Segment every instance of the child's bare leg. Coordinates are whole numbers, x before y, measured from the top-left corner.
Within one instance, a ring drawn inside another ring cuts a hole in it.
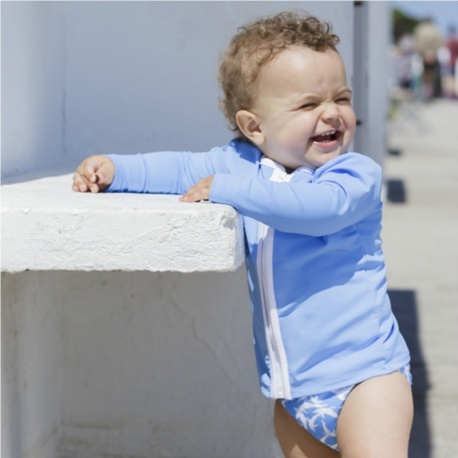
[[[408,446],[413,417],[413,403],[410,385],[405,376],[398,372],[370,379],[356,386],[349,395],[341,411],[337,428],[337,438],[342,458],[408,458]]]
[[[274,413],[274,423],[276,435],[283,453],[286,458],[340,458],[340,454],[325,445],[315,438],[301,426],[298,423],[286,410],[278,399],[275,404]]]

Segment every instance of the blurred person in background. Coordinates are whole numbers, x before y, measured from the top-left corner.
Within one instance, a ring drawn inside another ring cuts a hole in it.
[[[456,33],[456,28],[454,25],[450,25],[448,31],[448,35],[446,43],[446,47],[447,47],[450,53],[450,67],[451,73],[454,77],[456,74],[456,65],[458,58],[458,37]]]
[[[448,75],[450,75],[450,83],[449,94],[451,98],[458,98],[458,36],[456,32],[456,25],[450,25],[448,29],[448,35],[446,43],[446,47],[448,51],[449,55],[448,71]]]
[[[438,51],[444,44],[444,40],[440,30],[433,22],[431,18],[426,18],[415,28],[414,33],[415,48],[422,58],[423,62],[422,91],[424,100],[430,100],[434,98],[441,97],[442,93],[441,74],[440,64],[438,58]]]
[[[411,100],[414,81],[414,61],[413,61],[415,53],[415,45],[413,37],[408,33],[404,33],[399,40],[397,48],[397,60],[396,64],[397,82],[402,91],[404,100]]]

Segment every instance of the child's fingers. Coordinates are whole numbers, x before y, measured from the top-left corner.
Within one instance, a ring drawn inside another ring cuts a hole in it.
[[[206,194],[202,189],[197,186],[194,186],[188,190],[183,196],[181,196],[179,200],[183,202],[196,202],[202,200],[208,199],[208,194],[206,197]]]
[[[94,188],[95,185],[88,180],[85,176],[78,172],[75,172],[74,176],[73,177],[73,182],[72,189],[76,192],[88,192],[86,191],[97,192]]]
[[[94,171],[96,179],[95,182],[99,184],[108,186],[111,182],[113,178],[114,172],[114,168],[113,163],[109,160],[105,160],[107,161],[102,162],[98,168]]]
[[[179,198],[180,201],[183,202],[197,202],[203,200],[205,200],[201,198],[199,193],[190,193],[188,192]]]
[[[73,182],[72,187],[73,191],[78,192],[86,192],[88,189],[88,184],[83,178],[79,172],[75,172],[73,176]]]
[[[94,173],[88,177],[88,174],[82,173],[77,170],[73,177],[73,182],[72,189],[76,192],[85,192],[89,191],[95,193],[99,191],[98,176]]]
[[[99,167],[99,164],[89,160],[88,160],[84,162],[83,161],[82,168],[83,175],[89,182],[90,183],[95,183],[97,182],[97,178],[96,171]]]
[[[77,168],[73,178],[73,184],[72,189],[77,192],[85,192],[89,191],[95,193],[100,191],[107,187],[110,183],[108,178],[113,176],[113,167],[111,161],[101,156],[91,156],[83,161]]]
[[[209,199],[211,187],[213,179],[213,176],[210,176],[199,181],[193,186],[182,196],[178,199],[183,202],[195,202],[203,200],[207,200]]]

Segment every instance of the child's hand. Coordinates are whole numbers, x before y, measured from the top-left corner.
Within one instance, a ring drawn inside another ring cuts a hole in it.
[[[203,179],[199,181],[193,186],[182,196],[178,199],[182,202],[195,202],[203,200],[208,200],[210,195],[211,186],[213,181],[214,176],[213,175]]]
[[[105,190],[111,183],[114,177],[115,167],[112,160],[104,156],[99,155],[95,155],[87,158],[78,166],[73,177],[73,184],[72,189],[76,192],[85,192],[89,191],[95,193]]]

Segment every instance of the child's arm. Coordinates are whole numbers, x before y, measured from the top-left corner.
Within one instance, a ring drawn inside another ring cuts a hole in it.
[[[249,179],[227,174],[216,174],[213,180],[209,197],[211,201],[231,205],[243,214],[281,231],[316,236],[328,235],[355,224],[381,208],[380,196],[382,179],[380,167],[372,159],[358,154],[348,153],[319,168],[312,183],[302,180],[293,180],[289,183],[266,181],[257,178]]]
[[[205,153],[175,152],[164,152],[130,155],[91,156],[83,161],[78,167],[73,178],[73,190],[82,192],[91,191],[153,193],[182,194],[201,179],[217,172],[225,172],[226,155],[223,148],[215,148],[209,152]]]

